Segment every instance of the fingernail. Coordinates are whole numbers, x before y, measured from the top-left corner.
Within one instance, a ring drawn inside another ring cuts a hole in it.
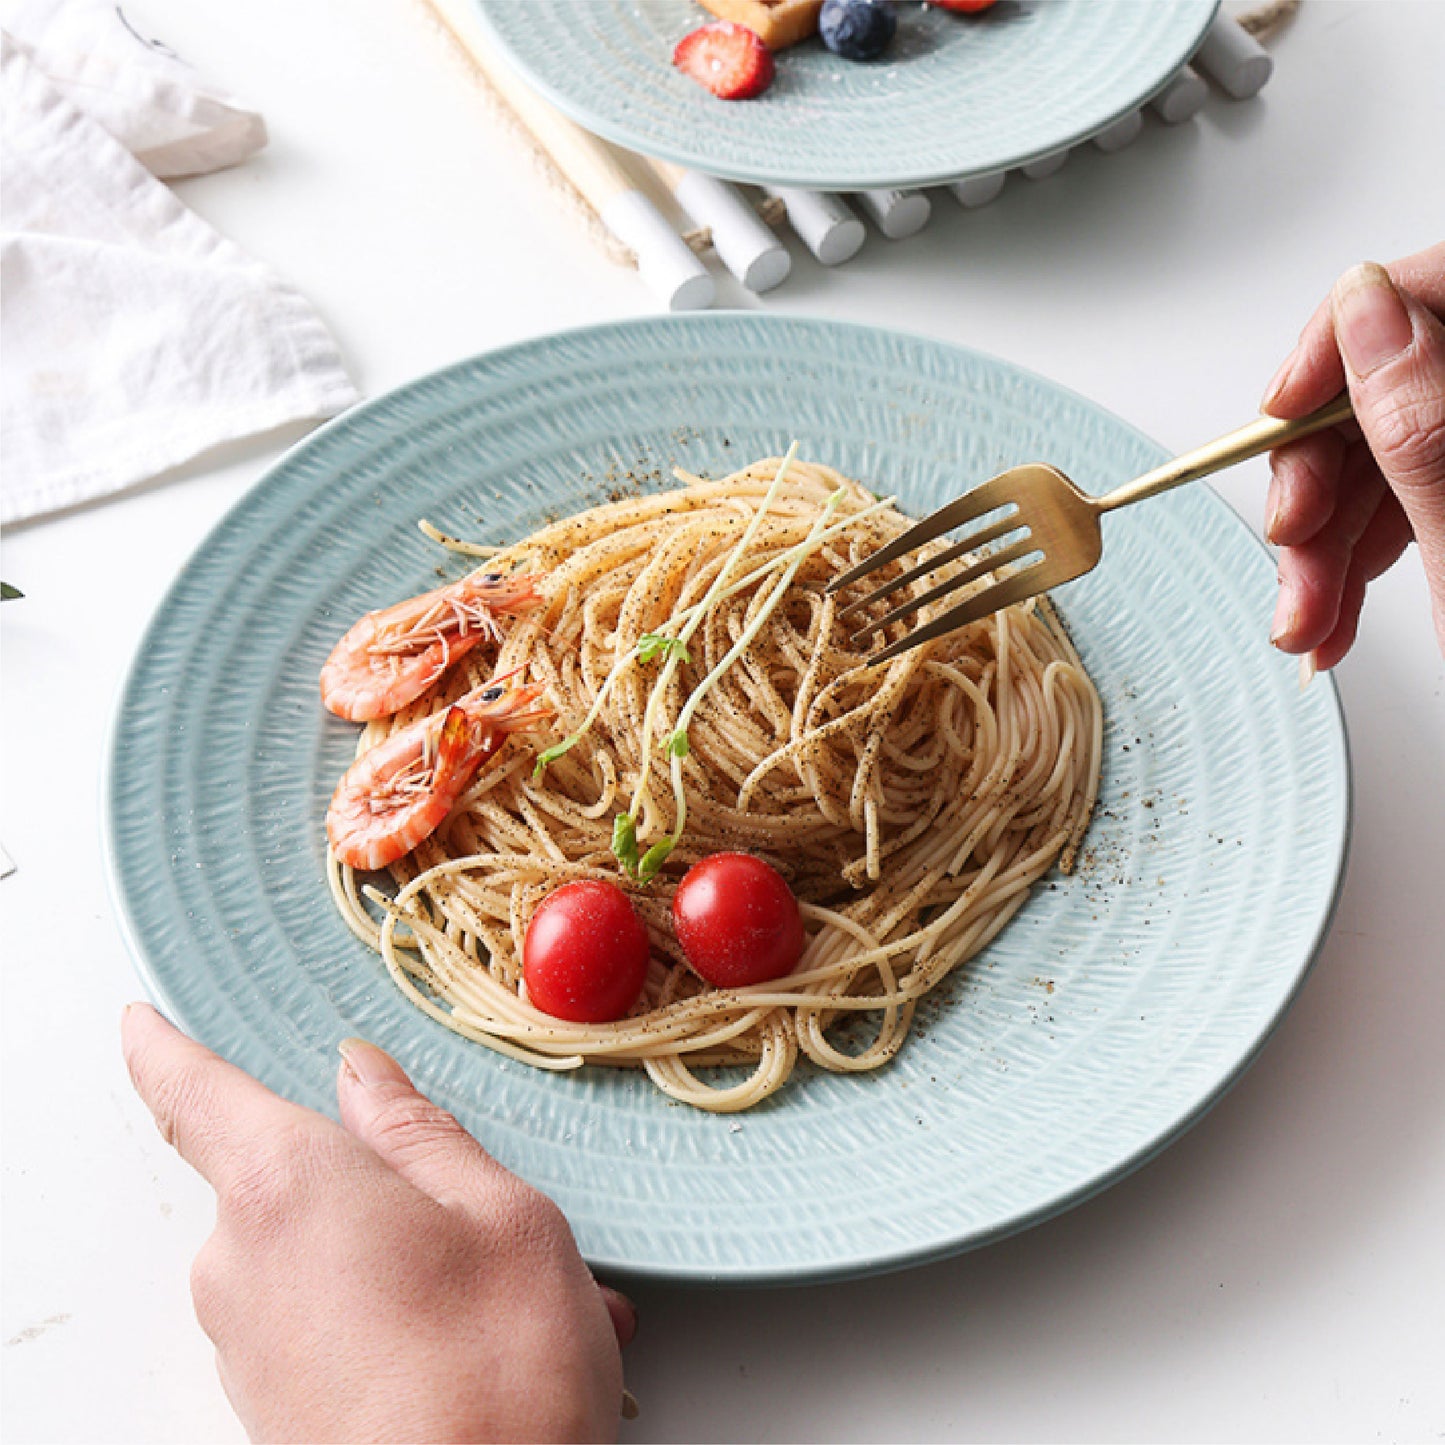
[[[1295,367],[1298,350],[1297,346],[1284,360],[1269,383],[1260,404],[1261,411],[1268,411],[1271,405],[1283,389],[1285,384]]]
[[[403,1069],[389,1054],[360,1038],[350,1037],[341,1041],[338,1048],[344,1063],[363,1086],[372,1087],[387,1083],[405,1083],[409,1082]]]
[[[1266,516],[1264,528],[1264,536],[1267,543],[1275,544],[1275,535],[1278,524],[1281,507],[1280,488],[1276,479],[1272,477],[1266,500]]]
[[[1307,688],[1317,674],[1316,652],[1312,650],[1300,656],[1298,674],[1298,688],[1301,693]]]
[[[1332,304],[1336,333],[1346,364],[1356,376],[1366,376],[1405,350],[1413,341],[1413,329],[1409,315],[1384,268],[1374,263],[1363,263],[1346,273],[1336,284],[1332,297]]]
[[[1269,639],[1272,645],[1278,646],[1294,632],[1297,621],[1297,612],[1288,595],[1282,592],[1277,603]]]

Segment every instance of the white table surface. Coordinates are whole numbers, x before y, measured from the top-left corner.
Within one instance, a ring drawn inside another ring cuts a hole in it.
[[[1445,669],[1431,632],[1421,566],[1414,552],[1371,592],[1359,645],[1339,670],[1355,765],[1355,839],[1336,923],[1299,1002],[1252,1070],[1199,1126],[1136,1175],[1049,1225],[943,1265],[836,1287],[744,1293],[645,1287],[627,1379],[644,1407],[625,1440],[1438,1440],[1445,1421]],[[28,598],[5,606],[2,839],[19,870],[0,884],[4,934],[4,1426],[17,1442],[239,1440],[190,1307],[187,1266],[211,1225],[210,1193],[165,1147],[129,1088],[116,1045],[120,1006],[141,993],[105,896],[99,841],[98,780],[106,718],[125,665],[160,594],[206,531],[297,435],[299,427],[207,457],[126,498],[10,531],[2,571]],[[792,280],[760,301],[724,283],[725,303],[902,326],[997,353],[1090,396],[1170,446],[1187,447],[1244,420],[1314,304],[1349,262],[1405,254],[1445,235],[1445,5],[1312,0],[1274,45],[1276,78],[1254,103],[1220,100],[1186,127],[1150,126],[1128,151],[1078,154],[1047,182],[1012,181],[997,204],[969,214],[940,194],[929,230],[900,244],[873,236],[853,263],[828,273],[797,248]],[[272,146],[244,168],[180,185],[182,199],[309,294],[333,327],[358,384],[371,395],[466,354],[554,329],[652,311],[641,282],[592,251],[508,142],[412,0],[127,0],[130,17],[266,113]],[[1258,530],[1267,471],[1256,461],[1222,480],[1222,493]]]

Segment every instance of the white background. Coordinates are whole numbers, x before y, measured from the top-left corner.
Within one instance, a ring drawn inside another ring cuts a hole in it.
[[[1338,672],[1351,732],[1357,794],[1353,854],[1334,930],[1298,1003],[1257,1064],[1205,1121],[1145,1169],[1064,1218],[972,1255],[898,1276],[810,1290],[740,1293],[646,1287],[627,1376],[644,1409],[625,1439],[1435,1440],[1445,1424],[1445,668],[1432,636],[1420,563],[1414,552],[1372,590],[1359,645]],[[98,775],[108,708],[151,608],[204,533],[302,429],[207,457],[125,499],[11,531],[2,570],[28,597],[4,608],[2,841],[20,866],[0,887],[4,934],[4,1426],[9,1441],[223,1441],[240,1439],[189,1306],[186,1270],[211,1223],[210,1193],[164,1146],[129,1088],[117,1051],[117,1013],[140,992],[105,898],[98,831]],[[828,273],[798,249],[791,281],[760,301],[724,283],[725,303],[901,326],[995,352],[1089,396],[1168,445],[1185,448],[1242,422],[1334,275],[1359,258],[1391,259],[1445,236],[1445,5],[1308,0],[1273,46],[1278,71],[1261,99],[1240,105],[1216,98],[1194,124],[1147,131],[1121,154],[1080,153],[1047,182],[1012,180],[997,204],[969,215],[940,195],[929,230],[900,244],[876,236],[847,267]],[[180,185],[184,201],[307,293],[328,320],[362,389],[371,395],[471,352],[563,327],[653,310],[639,279],[595,254],[501,131],[415,0],[128,0],[130,18],[266,113],[273,144],[242,169]],[[1224,478],[1219,490],[1259,529],[1267,469],[1258,461]]]

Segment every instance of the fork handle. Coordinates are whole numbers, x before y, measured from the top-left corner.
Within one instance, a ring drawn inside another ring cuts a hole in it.
[[[1343,392],[1325,406],[1299,419],[1286,420],[1265,416],[1200,447],[1183,454],[1161,466],[1095,499],[1096,509],[1102,513],[1146,499],[1183,484],[1197,480],[1290,442],[1329,428],[1354,417],[1348,392]]]

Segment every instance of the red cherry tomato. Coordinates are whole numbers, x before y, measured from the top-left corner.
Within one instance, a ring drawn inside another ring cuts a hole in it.
[[[614,1021],[625,1016],[641,994],[649,962],[649,936],[626,894],[616,885],[598,880],[581,880],[563,885],[542,901],[529,924],[523,944],[523,972],[529,1001],[539,1010],[567,1021],[589,1023]]]
[[[702,859],[689,870],[675,893],[672,910],[676,935],[691,967],[706,981],[720,988],[738,987],[778,979],[796,967],[806,939],[797,901],[782,876],[760,858],[743,853],[719,853]]]
[[[991,7],[996,0],[929,0],[930,4],[944,9],[962,13],[976,13]]]

